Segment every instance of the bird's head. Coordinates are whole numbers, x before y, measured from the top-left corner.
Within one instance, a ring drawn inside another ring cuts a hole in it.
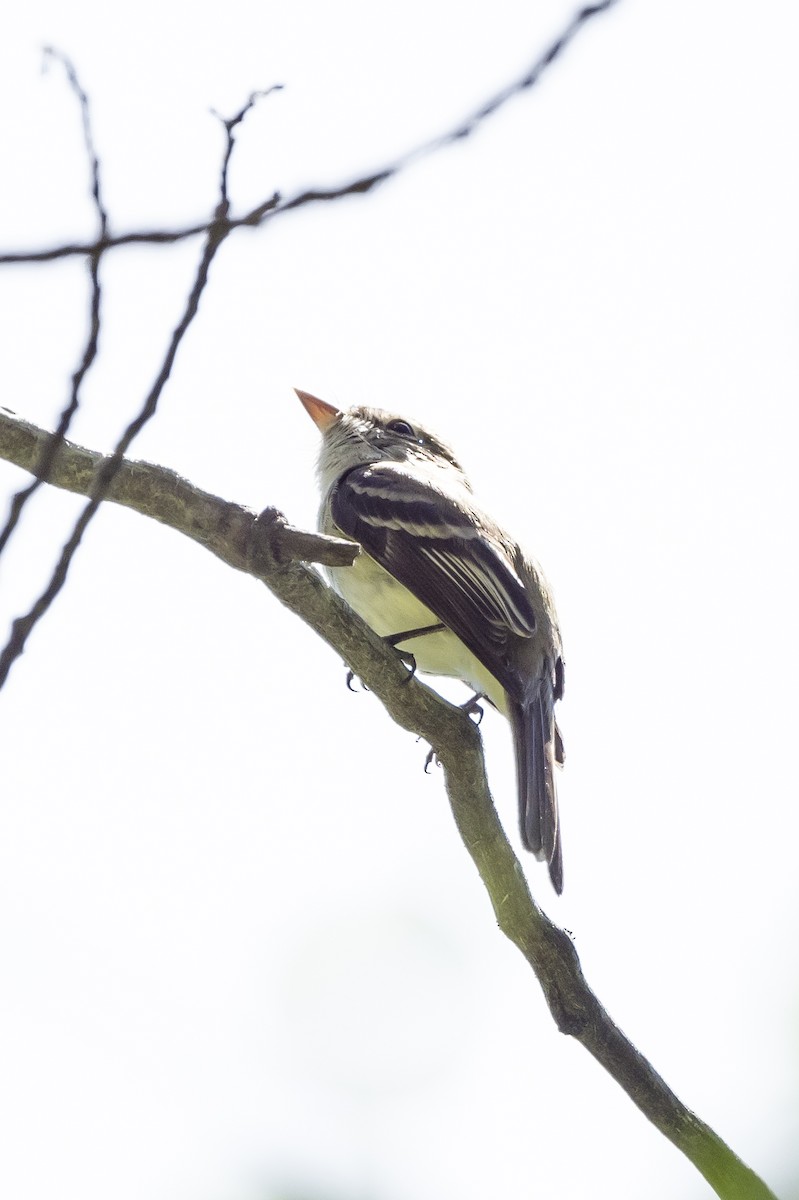
[[[414,421],[377,408],[360,406],[343,411],[309,393],[295,389],[297,395],[322,434],[323,442],[319,457],[318,472],[323,493],[345,472],[355,467],[390,460],[433,470],[442,468],[458,470],[464,487],[470,487],[462,469],[449,447],[434,435]]]

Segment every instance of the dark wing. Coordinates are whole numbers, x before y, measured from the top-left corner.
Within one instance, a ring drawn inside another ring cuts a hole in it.
[[[536,630],[534,608],[499,532],[477,513],[464,509],[464,500],[443,490],[427,474],[400,463],[386,462],[353,469],[336,484],[331,499],[333,520],[342,532],[360,543],[367,553],[404,585],[453,631],[507,691],[515,744],[521,835],[525,846],[549,864],[550,876],[558,894],[564,886],[554,767],[562,758],[562,744],[554,720],[554,704],[563,692],[562,660],[558,659],[533,680],[522,678],[507,651],[511,638],[531,639]]]
[[[360,543],[369,555],[405,586],[454,632],[504,687],[510,684],[504,651],[511,636],[532,637],[537,623],[532,603],[500,538],[493,535],[488,524],[465,510],[462,501],[436,485],[428,476],[400,463],[386,462],[354,469],[341,478],[332,493],[332,517],[342,532]]]

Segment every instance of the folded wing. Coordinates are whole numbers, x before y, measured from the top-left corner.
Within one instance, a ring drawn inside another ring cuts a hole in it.
[[[358,541],[366,551],[419,599],[459,637],[485,667],[507,688],[512,682],[504,652],[511,637],[532,638],[537,621],[532,603],[503,543],[487,522],[475,522],[473,512],[466,511],[460,499],[446,492],[423,474],[416,474],[404,464],[389,462],[354,468],[339,481],[332,495],[332,517],[342,532]]]

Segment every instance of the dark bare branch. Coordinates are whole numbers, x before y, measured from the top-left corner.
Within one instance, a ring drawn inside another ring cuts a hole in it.
[[[221,170],[220,187],[221,205],[226,213],[229,208],[228,173],[235,141],[235,130],[258,101],[277,91],[282,90],[282,84],[275,84],[269,88],[253,92],[239,111],[230,118],[224,118],[213,109],[212,112],[222,123],[226,133],[226,148]]]
[[[96,249],[89,254],[87,263],[91,292],[87,338],[79,365],[72,376],[70,397],[62,412],[55,432],[42,448],[41,462],[32,483],[12,497],[7,520],[0,534],[0,555],[17,526],[25,505],[41,484],[41,475],[46,476],[58,446],[65,436],[78,409],[80,389],[98,354],[100,332],[102,295],[99,272],[102,250]],[[67,57],[48,47],[45,51],[46,60],[52,57],[63,65],[70,86],[77,98],[80,107],[85,146],[90,165],[91,195],[97,216],[100,243],[108,238],[108,214],[102,198],[100,166],[92,132],[89,99],[81,85],[74,66]]]
[[[200,298],[208,282],[211,264],[222,243],[232,230],[227,219],[228,201],[226,195],[227,169],[234,140],[234,130],[254,103],[253,98],[226,127],[227,145],[220,182],[220,198],[217,218],[209,227],[195,277],[180,320],[172,334],[162,364],[138,414],[131,420],[119,440],[112,455],[102,463],[94,477],[88,501],[63,547],[48,583],[27,612],[13,620],[8,640],[0,655],[0,689],[4,685],[12,665],[22,653],[32,630],[50,606],[64,585],[70,565],[86,529],[96,513],[124,459],[127,450],[140,431],[155,414],[160,397],[169,378],[181,343],[198,310]],[[61,438],[53,437],[46,454],[51,457],[57,454]],[[99,287],[95,292],[99,327]],[[100,250],[92,251],[92,261],[99,260]],[[40,464],[39,477],[45,476]],[[96,350],[96,339],[91,361]]]
[[[471,135],[486,121],[517,95],[538,83],[544,73],[559,56],[585,23],[613,7],[617,0],[602,0],[596,4],[584,7],[573,17],[565,28],[521,76],[484,102],[473,112],[453,127],[381,168],[335,187],[307,189],[285,200],[278,192],[242,216],[228,219],[228,232],[241,227],[257,227],[280,214],[315,203],[336,201],[344,197],[367,194],[380,184],[397,175],[419,159]],[[40,251],[0,253],[0,264],[47,262],[63,258],[100,252],[119,246],[137,243],[172,243],[209,232],[209,224],[197,224],[176,230],[144,231],[99,239],[94,243],[72,243]]]

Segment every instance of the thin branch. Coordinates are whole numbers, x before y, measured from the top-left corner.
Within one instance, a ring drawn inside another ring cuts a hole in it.
[[[564,29],[522,75],[485,101],[474,111],[451,128],[403,155],[381,168],[334,187],[307,189],[285,200],[278,192],[242,216],[228,219],[228,232],[240,227],[258,227],[279,214],[315,203],[335,201],[347,196],[367,194],[420,159],[468,137],[516,96],[536,85],[544,73],[562,53],[584,24],[613,7],[617,0],[601,0],[579,10]],[[19,263],[48,262],[63,258],[100,252],[119,246],[144,243],[157,244],[174,243],[209,231],[210,224],[197,224],[180,229],[144,231],[102,238],[93,243],[72,243],[40,251],[0,253],[0,265]]]
[[[65,441],[58,450],[48,482],[92,497],[111,460],[117,464],[107,486],[107,498],[161,521],[201,544],[231,566],[260,578],[276,596],[335,649],[383,704],[396,723],[427,740],[443,767],[449,800],[460,835],[481,876],[503,933],[518,947],[535,972],[559,1030],[576,1038],[622,1087],[647,1118],[689,1158],[722,1200],[776,1200],[772,1192],[705,1123],[686,1107],[612,1020],[586,982],[572,940],[548,919],[532,899],[522,869],[502,829],[488,788],[479,731],[464,713],[406,674],[396,655],[322,580],[317,572],[298,562],[285,564],[271,539],[282,518],[272,510],[260,518],[246,509],[200,491],[173,472],[151,464],[108,459]],[[33,471],[48,434],[0,409],[0,457]]]
[[[141,244],[172,244],[198,235],[207,234],[209,227],[209,222],[204,222],[177,230],[150,230],[101,238],[89,243],[71,243],[48,250],[28,252],[5,252],[0,255],[0,265],[8,265],[50,262],[65,258],[88,255],[117,247]],[[230,222],[231,228],[247,223],[242,220]],[[271,200],[276,205],[279,201],[277,194]]]
[[[125,453],[139,432],[155,414],[160,397],[169,378],[181,343],[198,310],[200,298],[207,284],[211,264],[222,243],[229,234],[227,187],[227,172],[234,139],[234,130],[258,98],[254,95],[237,116],[225,124],[227,148],[220,174],[220,200],[215,221],[210,225],[192,286],[182,316],[173,332],[161,367],[140,411],[127,426],[119,440],[112,455],[103,462],[94,479],[89,501],[78,518],[53,570],[50,580],[27,612],[13,621],[8,641],[0,654],[0,690],[4,685],[13,664],[24,650],[26,642],[36,624],[48,609],[64,585],[70,565],[86,529],[96,513],[124,459]],[[59,440],[53,439],[47,453],[53,456],[58,452]]]
[[[86,342],[79,366],[72,376],[70,397],[62,412],[55,432],[42,450],[42,458],[32,483],[12,496],[7,521],[0,534],[0,555],[4,550],[18,523],[25,505],[41,485],[42,477],[48,473],[59,444],[66,435],[79,405],[79,394],[83,381],[96,360],[99,346],[102,296],[99,273],[102,250],[94,249],[88,256],[87,262],[91,291],[89,327]],[[100,166],[92,132],[89,99],[81,85],[74,66],[66,56],[51,48],[45,48],[45,61],[52,58],[60,62],[66,73],[69,84],[78,101],[80,107],[85,146],[90,166],[91,194],[98,221],[100,243],[108,238],[108,214],[102,199]]]
[[[282,84],[276,84],[272,87],[251,93],[248,99],[239,111],[230,118],[224,118],[213,109],[212,112],[222,123],[226,131],[227,138],[221,173],[220,189],[222,202],[227,207],[229,206],[228,177],[229,167],[235,142],[234,131],[258,101],[276,91],[282,90]]]

